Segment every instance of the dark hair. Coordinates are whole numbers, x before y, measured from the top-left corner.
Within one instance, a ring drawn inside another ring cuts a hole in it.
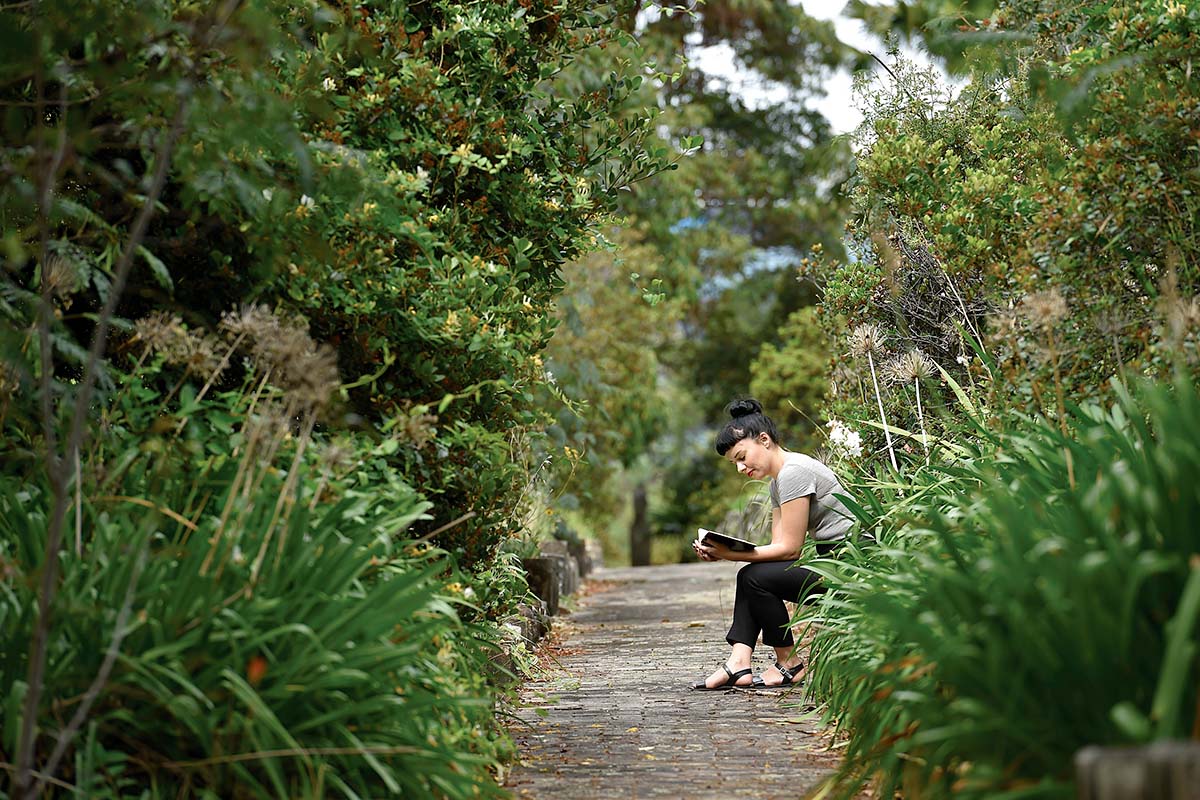
[[[762,405],[756,400],[747,398],[735,400],[728,405],[726,410],[732,418],[717,434],[715,445],[717,453],[723,456],[738,442],[748,437],[755,438],[765,432],[772,441],[778,444],[778,436],[775,424],[769,417],[762,413]]]

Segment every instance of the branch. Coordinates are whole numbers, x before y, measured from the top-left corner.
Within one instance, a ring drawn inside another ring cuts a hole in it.
[[[146,561],[146,546],[143,546],[129,580],[124,600],[116,619],[113,635],[100,668],[84,695],[82,701],[68,724],[59,734],[56,745],[37,783],[28,796],[36,796],[53,773],[66,752],[68,746],[82,725],[108,678],[119,654],[121,643],[129,631],[127,624],[132,608],[140,575]]]
[[[924,107],[921,101],[911,93],[906,85],[902,82],[888,65],[873,52],[870,52],[871,57],[881,66],[885,69],[895,82],[916,106],[920,117],[922,121],[928,123],[928,120],[924,112]]]
[[[108,328],[132,266],[133,257],[144,236],[165,184],[174,147],[182,133],[191,89],[189,82],[184,87],[174,119],[160,141],[154,157],[155,171],[142,208],[132,227],[127,245],[116,266],[109,296],[98,318],[84,372],[74,404],[71,429],[62,463],[72,463],[82,444],[84,425],[107,342]],[[55,500],[51,515],[45,553],[46,557],[39,589],[38,618],[31,647],[27,694],[25,698],[18,761],[17,789],[28,787],[26,798],[37,797],[41,784],[30,786],[29,772],[32,767],[37,712],[42,694],[52,601],[56,593],[58,565],[65,513],[69,498],[65,491],[65,481],[56,480],[52,472],[51,481]],[[58,454],[50,453],[48,459],[56,459]]]
[[[35,78],[37,97],[37,161],[46,165],[38,178],[36,221],[39,234],[41,269],[41,292],[37,324],[40,363],[40,413],[46,450],[45,457],[47,474],[54,500],[54,515],[59,516],[58,525],[61,531],[61,517],[66,513],[66,481],[58,454],[53,399],[53,357],[50,328],[53,315],[53,301],[50,283],[47,279],[49,262],[49,205],[52,201],[55,179],[64,154],[66,140],[65,109],[61,111],[58,123],[58,140],[55,152],[49,156],[44,152],[46,107],[44,63],[40,34],[34,38],[37,43]],[[16,786],[18,790],[29,785],[33,756],[36,725],[36,713],[43,678],[45,641],[48,634],[48,604],[43,604],[39,595],[39,618],[34,630],[31,654],[42,653],[40,663],[30,662],[28,685],[18,743]],[[43,590],[54,577],[50,567],[51,553],[57,554],[56,544],[53,550],[47,549],[48,562],[43,573]],[[67,83],[63,80],[60,84],[59,100],[65,100]]]
[[[56,593],[58,565],[66,508],[69,502],[59,464],[73,462],[82,445],[86,416],[107,344],[108,329],[132,267],[134,255],[143,240],[166,182],[174,149],[183,132],[187,109],[196,80],[196,74],[189,74],[181,87],[179,104],[173,119],[161,138],[154,154],[154,172],[141,209],[130,231],[128,242],[116,265],[108,297],[97,319],[83,375],[74,404],[70,433],[62,460],[58,459],[52,429],[47,443],[47,456],[54,499],[48,529],[44,564],[39,588],[38,615],[30,651],[27,692],[24,700],[18,751],[16,788],[28,798],[35,798],[46,781],[42,779],[31,786],[37,715],[43,688],[52,603]],[[209,26],[196,41],[198,50],[203,51],[209,47],[216,32],[226,24],[238,7],[240,0],[228,0],[214,15]],[[48,427],[52,428],[45,410],[50,408],[48,393],[44,392],[43,410]],[[42,92],[42,59],[38,53],[39,97]],[[50,187],[43,185],[43,198],[49,198]],[[43,365],[43,386],[47,385],[47,367]],[[39,114],[39,126],[45,115]],[[39,211],[45,215],[44,205]]]

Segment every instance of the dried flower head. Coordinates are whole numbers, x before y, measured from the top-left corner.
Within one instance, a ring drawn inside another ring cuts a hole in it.
[[[1160,303],[1160,307],[1166,327],[1166,331],[1173,341],[1180,341],[1190,333],[1200,328],[1200,297],[1193,297],[1187,300],[1180,297],[1166,298]]]
[[[223,369],[223,359],[216,353],[220,344],[209,336],[186,334],[181,343],[181,351],[177,354],[179,363],[183,366],[188,374],[207,380],[216,377]]]
[[[289,353],[286,361],[280,362],[281,387],[290,393],[292,397],[304,407],[312,409],[322,409],[331,402],[340,386],[340,379],[335,352],[327,346],[321,345],[308,350]],[[291,344],[295,347],[298,343],[294,338]]]
[[[144,343],[148,353],[160,353],[168,355],[179,352],[185,347],[183,343],[188,336],[179,316],[161,312],[156,312],[134,323],[135,339]]]
[[[20,386],[19,377],[17,370],[5,361],[0,360],[0,397],[6,398],[15,395]]]
[[[252,340],[272,338],[277,332],[279,328],[279,320],[267,307],[259,305],[247,305],[235,312],[227,312],[223,314],[219,324],[219,328],[235,338],[248,338]]]
[[[68,260],[57,254],[51,254],[42,268],[42,280],[44,288],[54,295],[61,298],[74,293],[79,287],[79,276],[74,266]]]
[[[935,371],[935,366],[932,360],[920,350],[915,348],[894,359],[887,365],[886,372],[887,376],[896,382],[908,383],[932,377]]]
[[[1030,294],[1023,298],[1018,307],[1019,312],[1029,326],[1035,329],[1051,329],[1068,316],[1069,311],[1066,301],[1056,288],[1046,290]]]
[[[135,322],[135,339],[143,342],[148,352],[160,354],[167,363],[183,366],[187,374],[207,380],[216,377],[224,368],[223,360],[218,354],[220,343],[209,335],[192,333],[185,328],[179,316],[158,312]]]
[[[236,341],[249,340],[248,348],[257,367],[270,372],[277,385],[291,394],[294,400],[304,407],[314,409],[323,408],[331,401],[340,384],[336,355],[332,349],[316,343],[309,335],[303,321],[282,318],[264,306],[251,305],[224,315],[219,326]]]
[[[877,325],[868,323],[857,326],[851,332],[849,338],[850,353],[857,357],[861,357],[880,352],[883,348],[886,338],[881,330]]]
[[[429,413],[429,406],[422,404],[414,404],[406,399],[400,409],[404,416],[400,418],[397,433],[398,438],[411,444],[414,449],[421,449],[436,436],[437,416]]]
[[[1120,312],[1113,310],[1107,310],[1101,312],[1096,316],[1095,321],[1096,329],[1102,334],[1110,337],[1119,335],[1128,323],[1128,321]]]

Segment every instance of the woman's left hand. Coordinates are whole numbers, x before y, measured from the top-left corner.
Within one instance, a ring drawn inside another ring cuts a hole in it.
[[[693,548],[701,560],[710,562],[720,560],[730,560],[731,551],[724,545],[720,543],[710,544],[693,542]]]

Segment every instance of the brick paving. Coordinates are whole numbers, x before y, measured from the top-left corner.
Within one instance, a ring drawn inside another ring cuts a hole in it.
[[[522,703],[511,729],[520,749],[520,762],[504,782],[516,797],[537,800],[581,800],[595,798],[802,798],[838,765],[814,713],[802,702],[802,690],[695,692],[689,687],[713,670],[729,653],[723,638],[730,618],[737,564],[721,562],[600,570],[593,575],[573,614],[555,619],[556,632],[546,649],[547,675],[522,687]],[[755,674],[770,665],[773,651],[760,645],[755,654]]]

